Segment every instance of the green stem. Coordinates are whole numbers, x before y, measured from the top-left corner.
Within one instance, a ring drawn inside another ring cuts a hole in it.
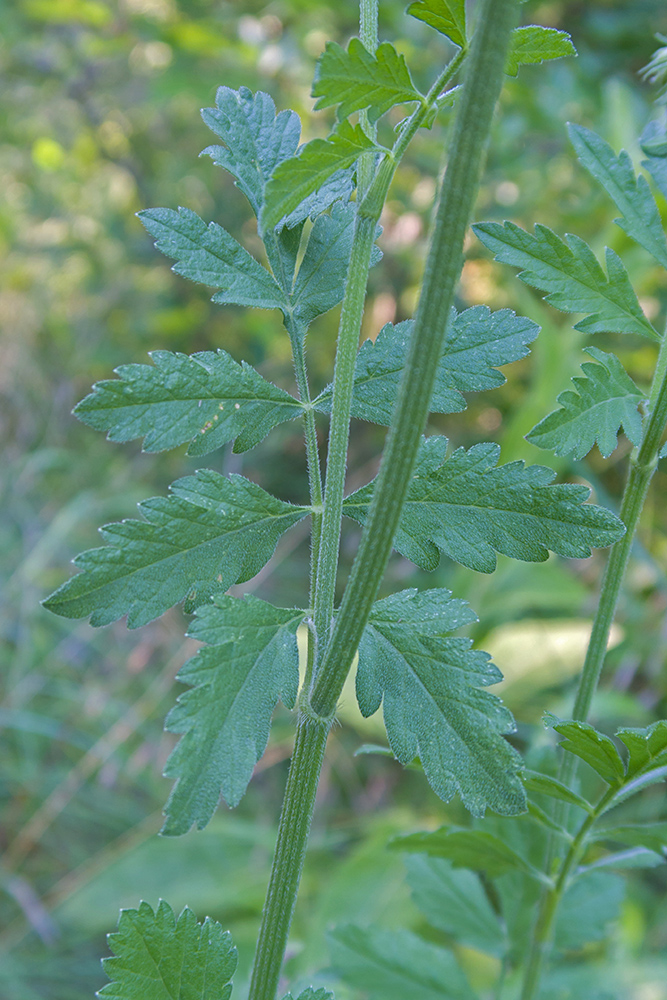
[[[311,702],[314,712],[326,718],[333,713],[378,590],[392,547],[393,540],[414,468],[419,441],[427,419],[436,370],[462,264],[463,242],[475,199],[495,104],[501,89],[506,52],[516,10],[515,0],[483,0],[455,125],[450,157],[439,201],[413,334],[368,519],[332,635],[314,681]]]
[[[360,0],[360,29],[359,36],[363,45],[371,54],[375,54],[378,44],[378,0]],[[364,153],[360,158],[357,169],[358,181],[358,194],[361,198],[368,189],[373,179],[375,157],[375,153]],[[359,123],[366,134],[374,141],[377,136],[377,128],[375,124],[370,122],[367,110],[363,109],[359,114]]]

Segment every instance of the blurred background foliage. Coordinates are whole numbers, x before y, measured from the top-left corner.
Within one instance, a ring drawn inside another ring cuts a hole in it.
[[[287,388],[292,384],[287,341],[277,314],[212,306],[208,291],[172,275],[133,215],[142,207],[185,205],[221,223],[254,252],[260,251],[248,206],[227,175],[197,153],[211,140],[198,114],[222,84],[262,89],[303,117],[305,138],[328,132],[330,115],[313,115],[309,91],[315,60],[329,37],[344,43],[356,30],[358,3],[292,0],[14,0],[3,7],[0,172],[0,385],[3,602],[0,608],[2,675],[0,788],[4,861],[0,873],[0,999],[79,1000],[105,982],[98,962],[120,907],[165,896],[176,910],[185,904],[230,926],[240,950],[240,998],[252,953],[291,740],[290,715],[279,709],[269,749],[242,805],[233,813],[223,807],[208,829],[173,841],[155,837],[169,784],[159,776],[172,742],[161,727],[175,696],[171,679],[197,644],[183,639],[184,617],[177,611],[130,635],[122,622],[103,630],[49,616],[38,601],[65,577],[69,558],[97,542],[97,525],[133,514],[135,503],[196,467],[182,452],[142,457],[137,445],[111,445],[70,417],[71,406],[119,363],[142,362],[152,348],[191,351],[223,347]],[[476,218],[510,218],[527,227],[538,221],[621,252],[649,317],[663,324],[667,301],[664,275],[613,223],[613,207],[577,164],[564,134],[567,119],[588,125],[639,160],[637,135],[652,113],[650,90],[637,79],[667,22],[663,0],[528,1],[522,20],[564,28],[572,34],[580,58],[526,69],[506,84]],[[351,756],[361,742],[383,740],[380,719],[361,720],[349,689],[331,739],[288,969],[297,980],[328,964],[324,930],[339,920],[419,927],[399,856],[384,849],[391,833],[465,819],[459,805],[439,803],[421,776],[380,758]],[[544,707],[567,716],[601,568],[600,553],[588,560],[527,565],[502,560],[493,577],[480,577],[444,562],[430,577],[396,558],[385,586],[447,586],[470,601],[482,620],[470,633],[508,675],[502,689],[519,722],[518,745],[547,742],[537,722]],[[550,459],[522,437],[550,409],[583,359],[580,334],[471,240],[460,291],[460,306],[481,302],[522,311],[544,327],[530,357],[510,370],[507,386],[471,399],[467,413],[433,420],[432,428],[465,445],[490,438],[500,441],[504,460],[551,461],[561,476],[592,482],[599,501],[617,506],[629,447],[625,441],[608,463],[595,451],[584,464]],[[617,724],[644,725],[667,714],[665,669],[667,625],[665,474],[657,473],[593,720],[608,731]],[[384,218],[383,263],[373,271],[363,336],[374,336],[386,321],[411,316],[417,296],[428,226],[447,128],[446,119],[418,137],[392,189]],[[667,972],[657,957],[667,944],[667,878],[660,868],[633,877],[612,942],[587,945],[587,957],[616,956],[633,1000],[665,1000]],[[287,499],[302,500],[307,489],[301,441],[287,425],[246,456],[215,453],[207,464],[246,475]],[[448,54],[444,38],[404,14],[403,2],[381,0],[381,33],[405,54],[419,84],[426,85]],[[269,567],[242,589],[286,605],[306,601],[308,540],[298,529],[284,539]],[[373,476],[383,431],[355,422],[350,461],[350,487]],[[320,319],[308,338],[314,388],[330,380],[337,311]],[[655,358],[653,345],[599,336],[598,346],[619,350],[637,383],[646,384]],[[487,989],[494,970],[473,954],[466,961],[480,990]],[[345,532],[342,582],[358,536],[352,527]],[[662,791],[645,799],[646,818],[656,816]]]

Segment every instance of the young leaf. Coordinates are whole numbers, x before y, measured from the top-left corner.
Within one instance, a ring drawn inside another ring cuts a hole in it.
[[[559,743],[559,747],[576,755],[589,764],[603,780],[612,786],[621,786],[625,777],[625,767],[618,751],[610,738],[594,729],[590,724],[579,721],[561,721],[548,714],[544,718],[545,723],[566,738]]]
[[[475,224],[473,228],[480,241],[494,253],[496,259],[522,269],[518,276],[526,283],[546,293],[546,301],[562,311],[588,314],[574,326],[583,333],[607,332],[634,333],[656,340],[661,339],[643,313],[621,260],[611,249],[606,248],[607,277],[592,251],[579,237],[568,234],[565,242],[545,226],[537,224],[533,236],[511,222]]]
[[[529,770],[524,770],[522,776],[525,788],[530,792],[541,794],[563,801],[582,809],[589,814],[592,812],[592,807],[586,800],[559,781],[553,777]]]
[[[608,143],[589,129],[573,124],[568,124],[568,131],[579,160],[602,185],[623,215],[615,221],[630,237],[646,249],[663,267],[667,268],[667,243],[660,216],[654,198],[644,177],[635,175],[630,157],[624,149],[617,157]]]
[[[415,88],[403,56],[398,54],[393,46],[387,42],[381,43],[373,56],[358,38],[351,38],[347,51],[335,42],[328,42],[324,52],[318,61],[311,95],[318,98],[314,110],[338,105],[337,114],[339,122],[357,110],[368,109],[369,122],[374,122],[397,104],[422,100],[422,96]]]
[[[168,835],[185,834],[195,825],[203,830],[215,811],[221,794],[230,807],[236,806],[245,792],[255,765],[264,752],[268,739],[272,712],[280,698],[288,708],[293,707],[298,689],[298,653],[296,633],[304,612],[274,607],[249,595],[244,601],[221,595],[214,597],[214,604],[200,607],[187,634],[207,644],[180,670],[177,680],[190,686],[168,715],[165,729],[184,734],[167,761],[164,775],[177,780],[165,809],[166,821],[161,833]]]
[[[234,304],[268,309],[277,308],[284,310],[287,304],[283,292],[269,272],[223,229],[213,222],[208,225],[193,212],[185,208],[179,208],[178,212],[163,207],[137,213],[148,232],[155,237],[155,248],[179,262],[171,268],[176,273],[186,278],[221,290],[212,297],[212,301],[221,304]]]
[[[431,402],[431,411],[441,413],[457,412],[465,408],[466,402],[461,392],[488,390],[502,385],[506,380],[497,368],[526,356],[529,344],[537,337],[539,326],[507,309],[492,313],[486,306],[474,306],[453,317],[446,334]],[[415,322],[409,320],[395,325],[388,323],[382,329],[374,342],[367,340],[361,346],[355,366],[352,413],[357,418],[388,426],[406,359],[409,340]],[[313,403],[317,409],[327,413],[331,406],[332,387],[328,386]]]
[[[340,123],[328,139],[315,139],[304,146],[296,157],[282,162],[275,170],[265,189],[265,207],[260,220],[264,229],[271,229],[292,212],[307,198],[322,187],[329,178],[338,171],[351,166],[363,152],[384,151],[367,137],[360,125],[352,125],[347,121]]]
[[[465,48],[467,44],[466,39],[466,19],[465,0],[414,0],[407,9],[408,14],[424,22],[449,38],[458,48]]]
[[[606,509],[584,502],[591,492],[587,487],[577,484],[551,484],[555,473],[543,466],[524,467],[523,462],[514,462],[498,467],[499,446],[492,443],[478,444],[467,450],[460,448],[446,458],[447,439],[433,436],[422,441],[416,471],[409,488],[394,546],[399,552],[424,569],[434,569],[438,563],[438,550],[463,565],[480,572],[494,572],[497,552],[532,563],[547,560],[549,550],[568,557],[586,558],[592,548],[610,545],[624,533],[623,523]],[[344,501],[344,514],[365,524],[374,484],[370,482]]]
[[[391,848],[412,853],[423,853],[433,857],[447,858],[455,868],[465,868],[486,873],[491,879],[511,871],[519,871],[532,877],[540,877],[540,873],[512,848],[497,836],[486,831],[471,829],[458,829],[445,826],[435,831],[396,837],[390,843]]]
[[[464,1000],[478,1000],[453,955],[405,930],[387,931],[375,927],[365,928],[348,925],[337,928],[329,934],[332,970],[356,991],[361,991],[368,1000]]]
[[[74,412],[83,422],[97,430],[107,431],[108,440],[123,442],[145,436],[143,450],[149,452],[162,451],[190,441],[189,454],[204,455],[236,438],[235,451],[240,452],[255,446],[277,424],[301,416],[304,412],[302,404],[288,393],[267,381],[245,362],[238,364],[223,350],[196,353],[190,356],[158,350],[150,355],[153,365],[134,364],[121,366],[115,370],[119,378],[96,382],[91,393],[78,404]]]
[[[617,435],[621,424],[630,441],[636,445],[640,443],[642,428],[638,405],[645,398],[627,374],[616,356],[593,347],[584,349],[600,364],[585,363],[581,366],[585,377],[573,377],[576,392],[568,390],[558,394],[557,401],[562,408],[547,415],[526,435],[526,439],[540,448],[553,450],[556,455],[572,454],[575,460],[582,459],[597,442],[601,455],[606,458],[617,448]]]
[[[201,110],[202,118],[211,130],[223,140],[225,146],[208,146],[201,155],[210,155],[215,163],[232,173],[238,186],[249,200],[255,213],[259,217],[263,205],[265,184],[277,165],[295,154],[298,146],[301,128],[298,116],[294,111],[286,110],[276,115],[274,102],[268,94],[259,92],[254,95],[248,88],[242,87],[237,91],[224,86],[218,88],[216,95],[216,107]]]
[[[432,788],[446,802],[458,791],[465,806],[475,815],[483,815],[487,807],[510,816],[526,808],[520,777],[521,759],[500,734],[514,731],[514,720],[497,697],[479,688],[498,682],[502,677],[485,652],[470,650],[471,640],[448,636],[454,629],[477,619],[469,606],[444,589],[419,592],[409,589],[375,603],[360,644],[356,686],[360,709],[365,718],[376,712],[382,701],[388,740],[397,759],[407,765],[418,755]]]
[[[625,745],[630,753],[627,765],[627,777],[631,779],[667,765],[667,721],[661,720],[645,728],[623,728],[618,730],[616,735]]]
[[[178,480],[171,486],[172,496],[144,500],[138,507],[147,520],[127,520],[103,527],[100,532],[109,545],[82,553],[73,561],[83,572],[71,578],[43,603],[50,610],[67,618],[90,617],[91,625],[105,625],[127,614],[129,628],[137,628],[157,617],[192,593],[196,602],[201,591],[207,601],[212,587],[223,593],[235,582],[252,578],[270,558],[280,536],[310,512],[308,508],[285,503],[238,474],[226,478],[210,470],[199,470],[195,475]]]
[[[576,56],[577,52],[568,33],[554,28],[535,25],[530,25],[513,29],[505,69],[505,74],[517,77],[519,66],[529,64],[535,64],[568,56]]]
[[[415,904],[426,917],[430,924],[446,933],[462,944],[495,956],[501,956],[506,948],[505,936],[497,915],[493,910],[479,879],[474,873],[463,869],[454,870],[447,860],[419,855],[413,855],[406,858],[407,878]]]
[[[232,993],[231,979],[237,966],[237,954],[229,932],[224,932],[218,922],[207,918],[199,924],[193,912],[186,907],[176,919],[170,906],[162,899],[155,913],[147,902],[141,902],[138,909],[125,909],[121,911],[118,930],[107,937],[114,956],[103,960],[103,967],[111,981],[95,995],[110,1000],[228,1000]]]

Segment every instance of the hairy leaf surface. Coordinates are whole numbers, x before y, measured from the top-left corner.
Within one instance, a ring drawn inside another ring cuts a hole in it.
[[[83,571],[69,580],[43,603],[50,610],[67,618],[89,617],[92,625],[104,625],[127,614],[129,628],[141,627],[190,595],[193,604],[206,600],[213,589],[223,592],[235,582],[251,579],[269,559],[280,536],[310,512],[308,508],[294,506],[273,497],[254,483],[236,474],[226,478],[210,470],[200,470],[193,476],[182,478],[171,485],[172,496],[144,500],[138,508],[147,520],[128,520],[104,526],[100,531],[108,546],[82,552],[73,562]]]
[[[635,446],[641,442],[642,424],[637,405],[645,398],[627,374],[617,356],[589,346],[586,350],[599,364],[585,363],[581,366],[585,376],[572,378],[576,391],[567,390],[558,395],[557,400],[562,408],[547,415],[526,435],[526,439],[540,448],[553,450],[556,455],[572,454],[575,460],[582,459],[597,444],[602,455],[606,458],[616,449],[618,430],[622,425],[628,438]]]
[[[481,689],[503,677],[484,652],[470,649],[471,640],[451,637],[450,632],[477,619],[467,603],[452,598],[449,590],[404,591],[375,603],[360,643],[356,685],[360,710],[367,718],[382,705],[389,742],[398,761],[407,765],[418,755],[432,788],[446,802],[458,791],[465,806],[478,817],[488,808],[503,814],[514,814],[525,809],[525,799],[519,775],[521,758],[500,734],[515,731],[512,716],[497,697]]]
[[[555,473],[550,469],[540,466],[525,467],[522,461],[496,467],[500,448],[494,443],[477,444],[466,451],[461,447],[446,458],[447,441],[443,437],[433,436],[422,441],[416,471],[411,482],[394,543],[395,549],[424,569],[434,569],[438,563],[438,550],[463,565],[481,572],[494,572],[497,552],[528,562],[546,561],[549,551],[572,558],[586,558],[592,548],[610,545],[624,533],[623,523],[606,509],[584,502],[591,492],[587,487],[577,484],[552,484]],[[364,525],[375,485],[371,482],[344,500],[344,513]]]
[[[328,139],[315,139],[305,145],[296,157],[282,162],[275,170],[265,189],[265,208],[262,214],[262,224],[265,229],[270,229],[277,225],[284,216],[288,216],[307,198],[317,191],[338,171],[350,167],[363,152],[382,151],[363,131],[360,125],[352,125],[347,121],[340,123]]]
[[[311,95],[318,99],[313,109],[317,110],[338,105],[337,116],[340,121],[356,111],[367,109],[370,122],[375,122],[390,109],[401,103],[421,100],[422,96],[415,88],[403,55],[398,54],[393,46],[387,42],[380,44],[373,56],[365,47],[358,37],[350,40],[347,51],[335,42],[328,42],[324,52],[318,61]]]
[[[466,17],[465,0],[414,0],[407,9],[407,13],[420,20],[442,33],[460,48],[466,48]]]
[[[167,717],[166,730],[184,734],[167,761],[164,776],[177,779],[165,810],[166,821],[162,832],[168,835],[185,834],[194,824],[201,830],[208,822],[216,809],[221,794],[230,807],[236,806],[244,794],[255,765],[262,755],[268,740],[271,715],[279,698],[289,708],[293,707],[298,689],[298,654],[296,632],[304,613],[294,609],[277,608],[250,595],[243,600],[221,595],[214,597],[214,604],[201,606],[187,634],[207,644],[180,670],[177,680],[190,686]]]
[[[236,438],[235,451],[240,452],[255,446],[277,424],[303,415],[303,405],[288,393],[267,381],[246,362],[239,364],[224,350],[197,353],[190,356],[166,351],[156,351],[151,354],[152,365],[133,364],[121,366],[115,370],[119,378],[95,383],[92,392],[77,405],[74,412],[83,422],[97,430],[107,431],[108,440],[123,442],[145,436],[143,451],[150,452],[165,450],[190,441],[189,454],[204,455]]]
[[[568,124],[568,131],[579,160],[600,183],[622,213],[622,218],[614,221],[634,240],[646,249],[663,267],[667,268],[667,243],[658,209],[647,182],[643,176],[636,177],[629,154],[623,149],[617,157],[607,142],[590,130],[576,124]]]
[[[636,333],[657,341],[660,337],[643,314],[621,259],[610,249],[606,249],[607,276],[589,247],[578,236],[567,234],[565,242],[547,227],[537,224],[533,236],[510,221],[503,224],[481,223],[473,226],[476,235],[495,255],[496,259],[522,269],[518,276],[526,283],[546,293],[545,300],[562,311],[588,314],[574,328],[587,333],[605,332]]]
[[[220,226],[213,222],[207,224],[193,212],[185,208],[174,211],[165,207],[138,212],[138,216],[150,234],[155,237],[155,247],[178,262],[171,269],[186,278],[221,290],[212,297],[212,301],[222,304],[232,304],[269,309],[274,308],[285,309],[286,303],[284,293],[269,272]]]
[[[332,969],[352,988],[363,993],[369,1000],[451,1000],[478,1000],[453,954],[440,948],[405,930],[387,931],[375,927],[363,928],[349,925],[336,928],[329,936]]]
[[[255,213],[259,218],[264,200],[264,189],[268,179],[277,165],[295,154],[298,146],[301,128],[299,119],[295,111],[285,110],[276,115],[275,103],[268,94],[261,92],[254,94],[244,86],[237,91],[223,86],[218,88],[216,95],[216,108],[202,109],[202,118],[211,130],[223,140],[225,146],[208,146],[201,155],[210,155],[215,163],[232,173],[238,186],[249,200]]]
[[[576,56],[577,52],[568,33],[554,28],[535,25],[529,25],[514,29],[511,35],[505,70],[506,74],[517,77],[519,66],[529,64],[535,64],[568,56]]]
[[[155,913],[148,903],[141,902],[138,909],[122,909],[117,931],[107,937],[114,956],[103,960],[104,970],[111,980],[96,996],[110,1000],[229,1000],[232,991],[231,980],[237,966],[237,953],[229,933],[224,931],[218,922],[207,918],[199,924],[193,912],[186,907],[177,919],[168,903],[161,900]]]

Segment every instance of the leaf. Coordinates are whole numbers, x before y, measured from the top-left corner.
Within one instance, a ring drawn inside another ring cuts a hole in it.
[[[615,221],[629,236],[647,250],[663,267],[667,268],[667,243],[660,216],[654,198],[644,177],[635,175],[631,159],[624,149],[617,157],[608,143],[589,129],[570,123],[568,127],[569,135],[579,159],[589,172],[599,181],[623,215]]]
[[[322,187],[329,178],[338,171],[351,166],[363,152],[383,151],[382,147],[377,146],[363,131],[360,125],[351,125],[347,120],[338,125],[330,137],[326,139],[315,139],[305,145],[296,157],[282,162],[275,170],[265,189],[265,207],[260,220],[264,229],[270,229],[277,225],[283,217],[289,215],[307,198]]]
[[[497,697],[479,688],[498,682],[502,677],[485,652],[470,650],[471,640],[449,637],[450,632],[477,619],[465,602],[451,598],[451,593],[445,589],[419,592],[409,589],[375,603],[360,643],[356,685],[360,709],[365,718],[376,712],[382,701],[388,738],[394,754],[402,764],[408,764],[418,755],[432,788],[446,802],[458,791],[465,806],[475,815],[483,815],[487,807],[510,816],[526,808],[521,782],[517,775],[522,765],[519,755],[499,734],[515,731],[513,718]]]
[[[537,872],[530,864],[499,837],[486,831],[470,829],[460,829],[444,826],[436,831],[409,835],[395,838],[389,843],[391,848],[412,853],[424,853],[430,856],[448,859],[455,868],[465,868],[485,872],[491,879],[511,871],[519,871],[532,877],[541,877],[541,873]]]
[[[460,48],[466,48],[466,21],[465,0],[415,0],[407,9],[408,14],[424,22],[444,35]]]
[[[352,37],[346,51],[335,42],[327,42],[324,52],[318,60],[311,96],[318,98],[313,110],[318,110],[338,105],[337,116],[339,121],[347,118],[356,111],[368,108],[368,118],[371,124],[396,105],[407,102],[424,100],[415,87],[403,56],[398,54],[393,46],[387,42],[380,44],[373,56],[358,38]]]
[[[501,449],[494,443],[477,444],[468,450],[460,448],[445,458],[447,439],[434,436],[422,440],[415,474],[411,482],[394,542],[395,549],[424,569],[434,569],[438,563],[438,550],[463,565],[480,572],[494,572],[497,552],[527,562],[546,561],[549,550],[568,557],[586,558],[592,548],[610,545],[624,533],[624,526],[610,511],[585,502],[590,492],[587,487],[577,484],[552,484],[555,472],[542,466],[525,467],[521,461],[495,467]],[[365,524],[374,484],[369,483],[344,500],[344,514]]]
[[[616,735],[625,745],[630,753],[627,765],[627,777],[631,779],[667,765],[667,721],[661,720],[645,728],[623,728],[618,730]]]
[[[654,182],[664,197],[667,198],[667,133],[663,124],[655,120],[648,123],[640,138],[640,146],[649,159],[642,161],[642,165],[651,175]]]
[[[455,958],[451,953],[423,940],[406,930],[388,931],[374,927],[364,928],[347,925],[337,928],[328,935],[331,955],[331,967],[336,974],[355,990],[362,991],[367,1000],[472,1000],[477,1000]]]
[[[213,221],[208,225],[193,212],[185,208],[179,208],[178,212],[165,208],[156,208],[137,213],[148,232],[156,238],[155,247],[166,255],[178,261],[171,269],[183,277],[221,290],[212,297],[212,301],[221,304],[232,304],[269,309],[273,308],[286,309],[285,295],[269,272],[223,229]]]
[[[96,382],[91,393],[78,404],[73,412],[86,424],[97,430],[107,431],[108,440],[123,442],[145,436],[143,450],[149,452],[162,451],[190,441],[189,454],[204,455],[236,438],[235,451],[244,451],[256,445],[277,424],[301,416],[304,411],[302,404],[288,393],[269,382],[245,362],[238,364],[223,349],[215,352],[200,352],[190,356],[158,350],[150,355],[153,365],[134,364],[121,366],[114,371],[120,378]]]
[[[190,686],[168,715],[165,729],[184,734],[167,761],[164,775],[177,780],[165,809],[166,820],[162,834],[179,835],[188,832],[194,824],[203,830],[215,811],[221,794],[230,807],[236,806],[244,794],[256,764],[267,746],[272,712],[280,698],[288,708],[293,708],[298,688],[298,654],[296,631],[305,614],[295,609],[277,608],[250,595],[243,600],[216,594],[213,604],[200,607],[187,635],[207,643],[179,672],[177,680]]]
[[[323,988],[319,988],[315,991],[311,986],[299,994],[298,1000],[334,1000],[334,994]],[[284,996],[281,1000],[294,1000],[291,993]]]
[[[529,64],[534,64],[569,56],[576,56],[577,52],[568,33],[554,28],[535,25],[529,25],[513,29],[505,67],[505,74],[517,77],[519,66]]]
[[[301,128],[298,116],[294,111],[284,110],[277,115],[272,97],[260,91],[253,95],[248,88],[242,87],[237,91],[224,86],[218,88],[216,95],[216,107],[201,110],[202,118],[211,130],[223,140],[224,146],[208,146],[201,155],[210,155],[216,164],[232,173],[238,186],[249,200],[255,213],[259,217],[264,201],[264,189],[268,179],[277,165],[295,154],[298,146]]]
[[[618,917],[621,904],[625,894],[625,882],[620,876],[610,873],[593,871],[585,874],[573,881],[565,891],[555,918],[555,942],[558,948],[564,950],[579,950],[589,942],[602,940],[606,936],[608,925]]]
[[[562,311],[588,314],[574,328],[585,333],[610,332],[639,334],[658,341],[659,336],[643,314],[622,262],[611,249],[606,248],[607,277],[592,251],[579,237],[567,234],[565,242],[545,226],[537,224],[533,236],[511,222],[474,224],[473,229],[481,242],[495,254],[495,259],[522,269],[519,276],[524,282],[546,293],[546,301]]]
[[[337,305],[342,300],[351,251],[355,217],[355,206],[338,204],[333,206],[331,214],[320,215],[314,223],[290,298],[292,314],[297,324],[307,327],[313,319]],[[378,262],[382,255],[380,249],[374,246],[371,258],[371,266]],[[382,232],[378,226],[377,236]]]
[[[567,390],[558,395],[557,400],[562,408],[547,415],[525,437],[538,447],[553,450],[557,456],[572,454],[574,460],[581,460],[597,442],[602,457],[608,458],[617,446],[617,435],[621,424],[630,441],[637,446],[641,442],[642,426],[641,417],[637,408],[644,398],[616,356],[593,347],[583,349],[600,364],[585,363],[581,366],[585,376],[572,378],[576,391]]]
[[[276,231],[284,233],[286,229],[294,228],[309,218],[314,221],[322,213],[328,210],[338,201],[347,204],[354,189],[354,171],[352,167],[334,172],[324,184],[301,202],[290,214],[283,217],[276,226]]]
[[[100,531],[108,546],[82,552],[73,562],[83,571],[66,582],[43,603],[49,610],[68,618],[90,616],[91,625],[105,625],[127,614],[129,628],[139,628],[191,594],[204,593],[206,601],[212,588],[224,593],[233,583],[251,579],[270,558],[280,536],[310,512],[309,508],[294,506],[277,499],[238,474],[226,478],[205,468],[172,484],[172,496],[144,500],[138,507],[147,520],[128,520],[104,526]]]
[[[492,389],[504,384],[507,379],[496,369],[527,355],[527,344],[533,341],[539,332],[537,325],[507,309],[492,313],[486,306],[474,306],[457,315],[454,311],[445,338],[431,402],[431,412],[446,413],[457,412],[465,408],[466,402],[462,392]],[[388,323],[382,328],[375,341],[367,340],[361,346],[355,366],[352,411],[353,416],[386,426],[390,425],[392,412],[405,362],[414,321],[410,320],[395,325]],[[324,412],[330,411],[332,386],[328,386],[313,403],[315,407]]]
[[[230,982],[237,966],[237,954],[229,932],[224,932],[220,924],[209,917],[199,924],[193,912],[186,907],[176,919],[170,906],[162,899],[155,913],[147,902],[141,902],[138,909],[125,909],[121,911],[118,930],[107,937],[114,957],[104,959],[103,966],[111,981],[95,995],[109,1000],[228,1000],[232,990]]]
[[[541,794],[563,801],[582,809],[589,814],[592,812],[592,807],[586,800],[559,781],[553,777],[529,770],[524,770],[522,776],[525,788],[530,792]]]
[[[506,940],[497,915],[493,910],[479,879],[475,874],[464,869],[454,870],[450,863],[443,859],[414,855],[406,858],[407,878],[415,904],[426,917],[431,925],[452,936],[457,942],[495,956],[501,956],[506,948]]]
[[[667,821],[654,823],[623,825],[604,828],[597,828],[593,831],[591,836],[593,840],[618,842],[633,847],[642,847],[663,856],[667,855]]]
[[[579,721],[569,721],[559,720],[547,713],[544,718],[544,723],[566,738],[559,743],[560,748],[569,751],[588,763],[605,782],[612,786],[620,786],[625,780],[625,767],[618,751],[610,738],[594,729],[590,724]]]
[[[602,869],[613,868],[623,870],[641,868],[653,868],[664,863],[666,859],[663,854],[652,851],[640,846],[606,854],[579,868],[579,872],[585,873]]]

